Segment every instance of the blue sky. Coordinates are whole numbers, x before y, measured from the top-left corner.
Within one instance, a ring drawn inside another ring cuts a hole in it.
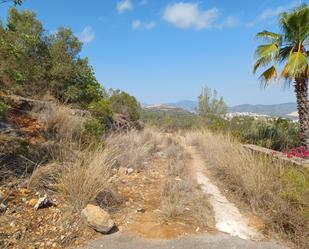
[[[39,19],[43,22],[46,29],[52,32],[61,26],[71,27],[75,33],[85,42],[81,56],[88,56],[90,63],[94,68],[98,79],[106,88],[119,88],[126,91],[135,96],[143,103],[161,103],[172,102],[185,99],[196,100],[201,90],[202,86],[206,85],[217,90],[223,96],[229,105],[248,103],[253,104],[268,104],[295,101],[293,88],[285,89],[277,83],[266,89],[261,88],[256,76],[252,76],[252,69],[255,47],[259,44],[254,37],[257,32],[266,29],[277,31],[277,14],[294,6],[300,1],[286,0],[240,0],[236,1],[226,0],[187,0],[92,0],[88,1],[76,0],[26,0],[20,9],[30,9],[36,11]],[[0,14],[4,21],[9,4],[1,5]]]

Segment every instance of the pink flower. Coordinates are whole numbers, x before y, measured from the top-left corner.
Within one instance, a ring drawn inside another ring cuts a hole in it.
[[[306,150],[303,154],[304,158],[306,158],[306,160],[309,156],[309,152],[307,151]]]
[[[288,153],[287,156],[288,158],[292,158],[294,156],[292,154]]]

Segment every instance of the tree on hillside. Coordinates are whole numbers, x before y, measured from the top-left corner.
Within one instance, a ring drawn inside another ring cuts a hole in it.
[[[25,93],[24,88],[28,88],[26,92],[30,93],[37,92],[39,86],[43,90],[46,80],[46,75],[48,51],[47,45],[44,40],[44,30],[41,22],[36,19],[36,13],[29,11],[19,12],[17,9],[13,8],[9,10],[8,20],[6,26],[0,25],[0,82],[13,88],[16,93]]]
[[[261,38],[268,43],[259,46],[256,51],[257,59],[253,71],[255,74],[258,68],[264,67],[268,67],[259,77],[264,86],[268,86],[271,81],[278,78],[278,72],[277,68],[278,64],[283,63],[283,69],[280,76],[284,79],[288,86],[294,81],[294,87],[296,95],[300,127],[300,138],[303,146],[309,147],[309,120],[308,85],[309,72],[308,65],[308,57],[309,53],[308,49],[309,43],[309,6],[304,4],[290,12],[285,12],[280,15],[279,23],[282,33],[275,33],[268,31],[263,31],[257,34],[257,38]]]
[[[130,95],[127,93],[120,90],[115,90],[111,89],[110,92],[110,101],[113,112],[125,115],[126,116],[131,120],[134,121],[138,120],[140,116],[139,112],[140,106],[138,102],[135,97]]]
[[[224,101],[222,97],[218,98],[216,90],[212,91],[210,88],[206,87],[205,86],[202,90],[201,94],[198,98],[198,112],[201,117],[208,119],[212,119],[219,118],[225,115],[227,111],[227,106]]]
[[[99,122],[101,126],[107,127],[111,120],[112,112],[109,97],[103,86],[98,81],[95,76],[93,68],[89,65],[88,58],[80,58],[80,52],[82,48],[82,44],[69,28],[61,28],[56,32],[50,35],[45,30],[42,23],[37,19],[35,11],[20,11],[15,8],[11,8],[8,14],[7,22],[3,25],[0,21],[0,90],[6,93],[19,95],[32,98],[39,98],[47,94],[49,94],[63,103],[69,103],[79,108],[88,109]]]

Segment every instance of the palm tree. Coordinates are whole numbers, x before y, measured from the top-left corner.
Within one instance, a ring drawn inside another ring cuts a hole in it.
[[[289,87],[293,81],[297,100],[297,105],[299,117],[300,129],[300,137],[302,145],[309,148],[309,120],[308,85],[309,72],[308,63],[308,58],[309,52],[307,49],[309,45],[309,6],[304,4],[290,12],[285,12],[280,15],[279,24],[282,31],[281,33],[275,33],[267,31],[260,32],[256,36],[267,42],[267,44],[261,45],[256,49],[257,60],[254,66],[253,72],[255,73],[261,67],[268,67],[260,76],[259,78],[265,87],[269,85],[272,80],[282,78]],[[278,77],[277,65],[283,64],[281,75]]]

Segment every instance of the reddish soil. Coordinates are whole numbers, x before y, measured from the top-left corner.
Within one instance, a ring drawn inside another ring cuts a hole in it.
[[[128,200],[119,211],[114,213],[113,217],[119,226],[119,230],[123,232],[136,234],[146,238],[151,238],[170,239],[189,234],[196,233],[197,227],[192,226],[192,224],[180,222],[179,220],[165,220],[160,210],[160,199],[161,185],[164,180],[166,180],[165,169],[166,164],[163,159],[157,156],[146,169],[138,173],[136,171],[130,175],[123,175],[117,179],[114,183],[115,188],[119,194],[123,196]],[[145,210],[145,212],[138,212],[139,207]],[[197,230],[201,232],[205,231],[204,227]]]
[[[41,123],[35,118],[21,112],[22,111],[16,110],[12,110],[14,111],[11,111],[8,117],[9,121],[17,126],[21,132],[25,133],[28,138],[30,143],[33,144],[39,143],[44,141],[44,133],[46,130],[43,124]]]

